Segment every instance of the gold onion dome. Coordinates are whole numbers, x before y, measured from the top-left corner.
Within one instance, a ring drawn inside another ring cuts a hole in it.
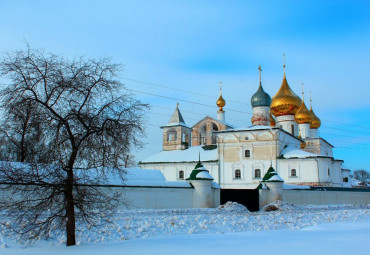
[[[303,124],[308,123],[306,124],[311,124],[313,118],[311,113],[307,108],[304,102],[304,100],[303,98],[301,106],[295,114],[295,121],[299,124]]]
[[[225,107],[226,103],[222,96],[221,94],[216,103],[216,104],[220,109],[222,112],[224,105]]]
[[[287,82],[285,74],[285,70],[283,80],[281,86],[279,90],[272,99],[270,110],[273,115],[277,117],[278,116],[289,115],[293,115],[297,112],[301,105],[301,100],[291,89]]]
[[[318,129],[321,125],[321,121],[314,113],[312,109],[312,103],[311,94],[311,90],[310,92],[310,112],[312,117],[312,121],[310,125],[310,129]]]
[[[216,104],[219,108],[220,111],[223,111],[223,107],[227,104],[226,103],[222,96],[222,87],[221,89],[222,84],[220,81],[220,95],[216,103]]]
[[[310,111],[310,112],[312,116],[312,121],[310,125],[310,128],[313,129],[318,129],[321,125],[321,120],[316,116],[312,110],[312,107]]]

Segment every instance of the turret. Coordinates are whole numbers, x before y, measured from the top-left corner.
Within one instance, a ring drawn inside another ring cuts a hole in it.
[[[177,106],[168,124],[161,127],[163,130],[163,151],[174,150],[182,150],[188,148],[188,146],[191,146],[191,133],[192,129],[186,125],[184,120],[179,109],[179,105],[177,102]]]
[[[253,115],[251,119],[252,125],[258,125],[267,126],[271,125],[270,111],[271,97],[264,90],[262,86],[261,77],[261,70],[262,72],[261,66],[258,67],[259,73],[259,77],[260,81],[259,83],[259,87],[255,94],[251,97],[251,103],[253,110]]]
[[[225,122],[225,111],[223,109],[224,106],[225,108],[226,102],[223,98],[222,95],[222,83],[220,80],[220,95],[216,103],[216,104],[219,108],[219,110],[217,112],[217,119],[222,122]]]

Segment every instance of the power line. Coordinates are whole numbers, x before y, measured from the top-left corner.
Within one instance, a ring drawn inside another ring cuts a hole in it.
[[[160,95],[152,93],[137,90],[131,89],[127,89],[133,92],[149,95],[159,97],[173,100],[178,101],[194,104],[207,107],[214,108],[216,107],[211,105],[196,102],[188,100],[181,99],[167,96]],[[225,110],[235,112],[251,115],[253,114],[253,113],[236,110],[231,109],[227,108],[225,108]]]
[[[205,94],[199,93],[192,91],[185,90],[172,87],[158,84],[150,82],[142,81],[136,79],[128,78],[124,78],[123,76],[122,80],[123,79],[134,82],[148,85],[153,86],[174,90],[186,93],[198,95],[210,98],[214,98],[215,97],[211,96]],[[150,93],[138,91],[135,92],[156,96],[157,96],[169,99],[177,100],[179,101],[201,105],[208,107],[215,107],[209,105],[203,104],[185,100],[162,96]],[[340,122],[332,120],[325,119],[321,119],[326,121],[343,125],[347,125],[363,129],[370,129],[369,127],[365,127],[357,125]],[[228,99],[228,101],[242,104],[250,106],[251,105],[244,102],[241,102],[233,100]],[[238,112],[251,115],[253,114],[251,113],[241,111],[228,109],[229,111]]]
[[[192,91],[185,90],[172,87],[162,85],[149,82],[141,81],[129,78],[121,78],[123,79],[131,81],[138,83],[140,83],[153,86],[160,87],[173,90],[184,92],[186,93],[198,95],[214,99],[216,98],[214,96],[210,96],[205,94],[199,93]],[[251,105],[244,102],[241,102],[233,100],[228,100],[228,101],[237,103],[242,104],[244,104],[249,106]]]

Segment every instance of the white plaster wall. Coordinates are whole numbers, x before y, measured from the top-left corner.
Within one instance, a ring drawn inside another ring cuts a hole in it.
[[[325,204],[370,204],[370,192],[342,191],[317,191],[295,190],[283,190],[282,195],[283,201],[299,205],[308,204],[320,205]]]
[[[291,134],[291,125],[293,125],[294,132],[294,136],[298,136],[298,124],[295,122],[294,115],[283,115],[285,116],[280,116],[276,117],[276,127],[280,127],[284,130]]]
[[[123,205],[118,209],[159,209],[182,208],[193,208],[193,188],[171,188],[149,187],[118,187],[114,189],[122,189],[122,194],[126,201],[127,201],[128,205]]]
[[[278,162],[277,172],[287,184],[292,183],[290,184],[303,183],[318,182],[319,180],[318,170],[317,165],[317,161],[314,159],[310,159],[304,158],[306,159],[279,159]],[[295,177],[290,176],[291,169],[296,169],[297,176]]]
[[[188,162],[190,163],[182,162],[170,162],[166,163],[160,163],[146,164],[142,164],[139,166],[143,169],[156,169],[160,170],[168,181],[176,181],[180,180],[178,175],[180,170],[184,170],[184,179],[188,178],[190,175],[195,166],[196,166],[197,162]],[[215,182],[219,183],[219,171],[218,162],[202,162],[203,166],[207,169],[212,177],[213,177]]]

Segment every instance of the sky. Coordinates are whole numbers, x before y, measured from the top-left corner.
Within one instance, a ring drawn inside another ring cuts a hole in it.
[[[159,126],[168,124],[177,102],[187,125],[191,126],[206,116],[217,117],[216,101],[219,95],[219,81],[223,82],[223,96],[226,101],[226,121],[238,127],[250,126],[251,112],[250,98],[258,87],[258,65],[262,66],[262,82],[265,90],[272,98],[279,88],[283,77],[283,53],[285,53],[286,72],[288,83],[296,94],[301,95],[301,84],[304,83],[306,103],[311,90],[314,113],[323,121],[318,133],[333,145],[335,158],[344,160],[344,168],[370,170],[370,46],[370,1],[296,1],[147,1],[79,0],[69,1],[21,1],[1,0],[0,5],[0,53],[9,52],[26,48],[25,41],[32,47],[45,50],[70,59],[82,56],[90,58],[111,57],[113,62],[125,66],[120,78],[127,88],[135,92],[135,97],[152,106],[146,115],[146,136],[142,138],[145,144],[144,148],[135,152],[138,161],[162,150],[162,131]]]

